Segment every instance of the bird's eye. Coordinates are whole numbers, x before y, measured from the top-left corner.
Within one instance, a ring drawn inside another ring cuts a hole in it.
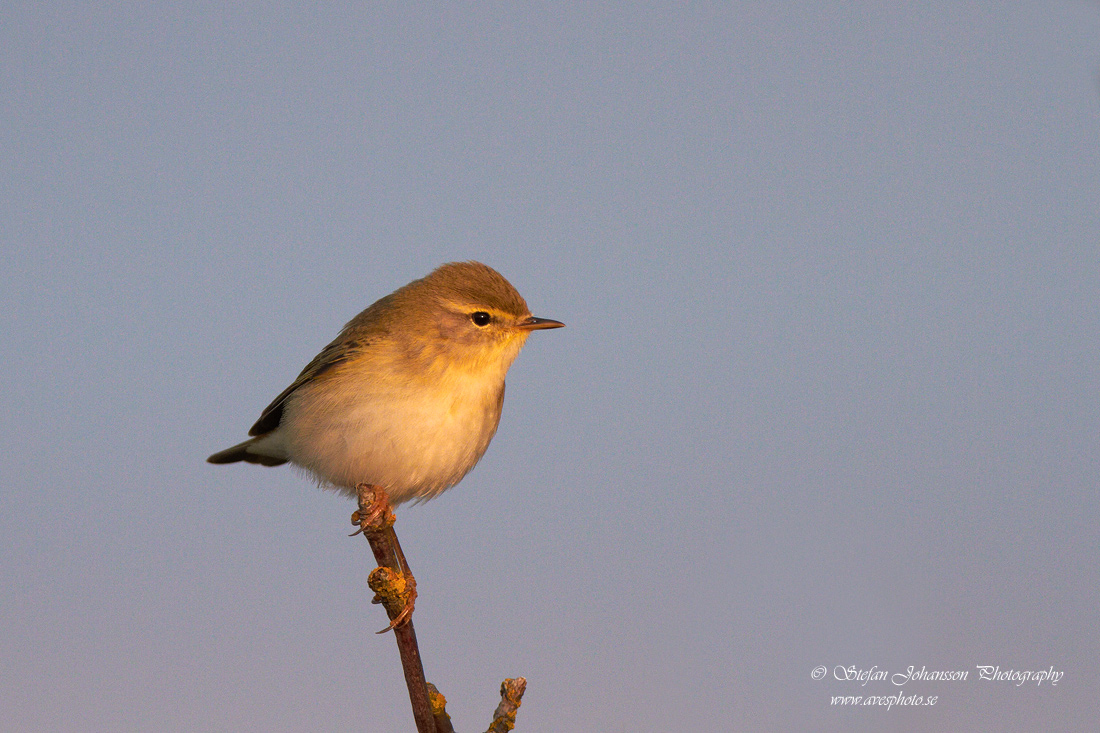
[[[492,318],[489,313],[482,311],[478,311],[471,314],[471,319],[475,325],[482,327],[486,326],[491,322]]]

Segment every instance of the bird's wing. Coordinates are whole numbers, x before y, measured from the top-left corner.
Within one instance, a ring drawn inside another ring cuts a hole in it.
[[[249,431],[249,436],[258,436],[266,434],[276,429],[280,423],[284,406],[291,394],[307,383],[317,378],[325,372],[345,362],[368,345],[368,340],[348,340],[338,338],[323,349],[303,370],[294,382],[281,393],[262,413],[260,417]]]

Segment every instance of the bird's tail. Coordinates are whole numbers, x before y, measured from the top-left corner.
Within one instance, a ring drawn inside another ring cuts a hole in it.
[[[287,462],[287,458],[279,451],[271,450],[269,434],[252,438],[241,443],[213,454],[207,458],[207,462],[213,464],[228,464],[242,461],[267,466],[278,466]]]

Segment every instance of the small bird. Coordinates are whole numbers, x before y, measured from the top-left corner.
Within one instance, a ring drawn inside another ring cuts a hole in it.
[[[384,297],[348,322],[340,333],[263,412],[249,432],[250,439],[208,457],[213,465],[243,461],[272,467],[289,462],[311,474],[322,485],[355,497],[359,483],[384,487],[392,504],[430,499],[458,483],[482,457],[498,427],[503,405],[506,373],[532,331],[563,327],[562,322],[532,316],[524,299],[502,275],[479,262],[448,263]]]

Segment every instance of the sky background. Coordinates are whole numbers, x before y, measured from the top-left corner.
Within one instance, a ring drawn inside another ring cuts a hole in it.
[[[0,419],[0,707],[8,729],[41,731],[412,730],[396,649],[364,581],[374,564],[365,541],[348,537],[352,504],[287,468],[206,465],[205,456],[241,440],[261,411],[352,316],[381,296],[449,260],[479,259],[508,276],[538,315],[563,320],[568,328],[534,335],[512,369],[501,429],[481,464],[457,487],[425,505],[399,508],[397,528],[420,585],[415,621],[428,676],[445,694],[458,731],[485,730],[503,677],[528,677],[519,731],[1083,731],[1100,715],[1100,3],[1053,2],[573,4],[9,3],[0,13],[0,370],[7,384]],[[908,667],[970,671],[967,682],[840,682],[836,668],[902,672]],[[934,708],[833,708],[830,695],[937,695]],[[979,681],[977,665],[1064,673],[1057,686]]]

